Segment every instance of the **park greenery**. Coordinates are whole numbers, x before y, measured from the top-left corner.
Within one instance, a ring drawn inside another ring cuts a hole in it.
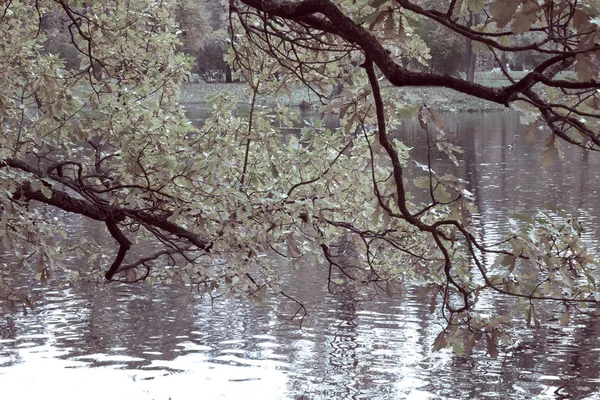
[[[600,1],[592,0],[458,0],[434,2],[406,0],[231,0],[222,4],[223,28],[208,27],[196,3],[164,0],[4,0],[0,5],[0,120],[0,235],[6,258],[1,265],[0,296],[5,303],[34,306],[18,279],[28,269],[42,285],[53,280],[76,282],[99,279],[188,286],[193,292],[215,297],[239,292],[257,300],[276,294],[297,305],[301,318],[304,306],[279,287],[279,276],[284,266],[299,268],[320,262],[329,272],[326,284],[331,292],[357,296],[364,290],[394,296],[409,285],[419,285],[430,293],[432,309],[446,324],[433,344],[435,349],[450,347],[459,353],[467,352],[481,339],[492,357],[502,342],[509,343],[508,330],[517,318],[533,326],[540,324],[536,306],[542,302],[554,302],[562,324],[567,325],[573,312],[592,313],[600,297],[596,282],[597,261],[580,237],[584,227],[557,208],[511,217],[511,229],[499,244],[483,244],[471,221],[477,210],[464,182],[441,168],[438,152],[458,164],[461,151],[438,113],[426,103],[408,101],[389,87],[439,88],[518,110],[529,127],[528,141],[540,143],[540,166],[560,162],[562,146],[578,146],[592,152],[600,149],[599,114]],[[211,110],[201,128],[189,123],[179,97],[204,36],[226,43],[224,59],[247,89],[246,106],[240,106],[238,98],[220,94],[205,99]],[[282,134],[282,128],[299,125],[298,111],[281,100],[266,106],[257,99],[288,97],[301,88],[312,93],[314,113],[339,117],[339,129],[330,129],[317,120],[303,126],[299,135]],[[405,175],[412,151],[393,130],[406,118],[418,118],[431,155],[420,176]],[[66,227],[56,223],[50,208],[104,224],[108,242],[68,235]],[[515,298],[515,308],[496,315],[480,312],[477,300],[490,294]],[[485,85],[471,78],[482,59],[506,79],[503,85]],[[434,61],[443,51],[468,53],[467,67]],[[516,77],[508,71],[507,64],[521,63],[529,69]],[[58,34],[69,49],[53,52]],[[352,248],[352,258],[339,253],[341,248]],[[50,28],[49,20],[61,21],[61,29]]]

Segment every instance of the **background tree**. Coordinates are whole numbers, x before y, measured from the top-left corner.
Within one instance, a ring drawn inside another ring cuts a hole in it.
[[[78,269],[69,271],[69,279],[93,279],[101,271],[106,280],[179,282],[211,296],[237,291],[260,299],[269,291],[282,294],[266,254],[279,254],[293,266],[315,255],[327,261],[330,273],[327,284],[331,292],[372,290],[393,296],[404,283],[415,279],[428,283],[448,324],[434,345],[464,349],[467,336],[485,337],[492,356],[512,317],[520,313],[535,324],[538,301],[554,301],[562,305],[566,314],[596,302],[597,287],[592,271],[598,262],[581,241],[581,227],[574,218],[553,211],[522,219],[501,243],[491,246],[480,242],[470,216],[475,210],[472,193],[464,189],[462,181],[439,169],[433,156],[417,178],[405,176],[411,150],[388,132],[403,118],[418,117],[430,150],[437,149],[456,162],[457,149],[446,126],[428,105],[403,104],[394,90],[383,91],[380,85],[444,87],[503,105],[517,105],[531,126],[528,140],[536,140],[538,126],[545,125],[543,163],[551,164],[565,142],[595,152],[600,144],[598,127],[597,6],[565,1],[452,1],[441,11],[408,1],[232,0],[230,6],[231,60],[251,88],[248,114],[238,112],[236,100],[221,96],[212,99],[212,112],[201,129],[193,129],[178,102],[179,87],[193,61],[180,52],[176,3],[143,1],[79,2],[14,0],[0,6],[0,33],[7,39],[0,47],[0,210],[0,233],[5,247],[13,249],[19,261],[1,268],[32,268],[41,280],[48,279],[66,254],[88,258]],[[430,50],[413,29],[416,20],[429,20],[477,43],[500,63],[503,56],[527,51],[547,57],[529,73],[503,87],[489,87],[426,69]],[[323,105],[322,112],[339,114],[340,129],[325,129],[318,121],[304,128],[299,136],[282,136],[280,128],[298,123],[295,114],[281,104],[273,109],[258,106],[259,95],[287,95],[301,86],[313,92]],[[116,246],[112,250],[70,237],[42,211],[46,206],[101,222]],[[44,51],[43,17],[57,11],[65,21],[79,61],[69,70],[62,58]],[[476,312],[479,297],[490,292],[521,300],[511,314],[485,315]],[[7,272],[0,284],[0,297],[28,302]],[[483,7],[486,17],[481,26],[469,27],[465,17]],[[530,30],[541,36],[528,45],[515,45],[511,39]],[[154,243],[157,252],[140,256],[134,248],[142,241]],[[354,251],[350,262],[333,250],[346,242]],[[341,81],[345,84],[337,97],[329,95]],[[484,256],[496,258],[492,265],[484,264]],[[416,200],[419,189],[427,200]],[[563,73],[573,66],[575,74]]]
[[[68,27],[69,22],[60,12],[50,12],[45,14],[41,24],[44,31],[47,36],[47,40],[45,44],[45,50],[51,54],[59,54],[66,64],[67,68],[77,68],[79,61],[77,49],[71,44],[70,36]]]
[[[449,75],[453,75],[464,70],[465,62],[465,47],[464,40],[460,40],[460,37],[450,30],[440,25],[429,20],[423,20],[415,27],[415,32],[426,43],[430,50],[431,58],[428,62],[429,72]]]
[[[466,72],[466,77],[469,82],[474,82],[475,78],[475,73],[477,62],[477,53],[476,49],[473,49],[473,39],[469,37],[465,37],[465,54],[464,61]],[[472,29],[474,26],[479,24],[480,16],[479,12],[482,12],[478,9],[476,13],[475,11],[469,8],[468,12],[468,16],[466,26],[468,29]]]
[[[419,34],[429,46],[434,57],[433,64],[438,65],[433,69],[438,72],[451,74],[460,67],[469,82],[474,82],[478,54],[477,49],[473,49],[473,43],[471,38],[458,35],[443,25],[429,19],[425,18],[422,23],[424,25],[421,29],[417,28]],[[466,27],[471,28],[479,24],[481,19],[481,14],[484,10],[485,1],[472,1],[459,4],[455,1],[448,1],[416,0],[413,4],[443,15],[447,10],[456,8],[469,11],[455,15]],[[438,69],[445,68],[445,70]]]
[[[175,4],[175,12],[174,19],[178,22],[181,33],[181,42],[182,40],[181,50],[191,55],[196,54],[203,44],[203,42],[206,38],[213,30],[211,24],[209,11],[206,1],[177,0]]]
[[[226,13],[223,5],[218,2],[186,0],[177,0],[176,5],[175,21],[176,19],[182,32],[181,34],[182,44],[179,49],[196,60],[191,71],[200,75],[201,79],[208,82],[223,81],[232,82],[226,78],[230,75],[229,66],[224,60],[224,49],[227,36],[227,28]]]

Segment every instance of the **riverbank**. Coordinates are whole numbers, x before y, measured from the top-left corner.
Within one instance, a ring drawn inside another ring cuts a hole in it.
[[[410,104],[420,104],[424,103],[438,110],[451,111],[489,111],[505,109],[503,105],[490,102],[475,98],[444,88],[422,88],[418,87],[404,88],[384,87],[384,91],[398,91],[401,99]],[[181,100],[183,104],[202,104],[215,95],[228,94],[242,103],[247,103],[249,98],[246,84],[240,83],[225,84],[221,83],[196,83],[185,85],[182,89]],[[307,89],[296,90],[292,95],[282,98],[275,98],[271,96],[263,96],[258,98],[258,104],[264,105],[285,104],[292,107],[309,106],[318,102],[318,97]]]
[[[398,88],[389,86],[384,87],[384,91],[397,91],[401,99],[412,104],[425,104],[441,111],[492,111],[507,110],[504,105],[482,100],[445,88],[421,87],[412,87]],[[248,102],[249,96],[246,83],[233,83],[229,84],[221,83],[190,83],[182,87],[181,101],[185,104],[193,104],[204,103],[212,96],[226,93],[244,103]],[[258,98],[259,104],[271,105],[284,103],[289,106],[309,106],[318,102],[318,97],[307,88],[301,88],[285,98],[275,98],[271,96],[263,96]],[[476,82],[488,86],[499,87],[511,84],[500,72],[485,72],[476,74]],[[511,72],[513,79],[518,79],[524,76],[525,72]]]

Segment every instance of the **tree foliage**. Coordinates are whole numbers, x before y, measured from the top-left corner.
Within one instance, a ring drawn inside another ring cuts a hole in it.
[[[200,49],[205,39],[212,31],[209,20],[207,6],[205,1],[179,0],[175,3],[175,18],[181,30],[182,49],[189,54],[194,54]]]
[[[599,301],[593,270],[598,263],[582,242],[580,224],[557,210],[511,219],[513,228],[504,241],[492,246],[482,243],[470,218],[476,207],[462,181],[430,162],[419,177],[406,177],[405,168],[411,161],[409,148],[389,133],[402,118],[418,118],[430,149],[437,149],[456,162],[459,151],[443,121],[425,104],[403,104],[393,91],[383,91],[381,85],[446,87],[480,99],[518,108],[531,126],[529,138],[535,141],[539,125],[549,126],[542,163],[551,164],[563,143],[595,151],[599,149],[598,112],[600,105],[598,76],[599,6],[595,1],[452,0],[442,12],[408,0],[230,0],[230,61],[251,89],[248,113],[238,109],[236,102],[223,96],[211,99],[212,111],[201,129],[192,128],[178,102],[178,91],[191,63],[178,49],[177,3],[150,0],[122,1],[12,0],[0,6],[0,32],[6,39],[0,46],[0,183],[1,235],[4,247],[13,249],[19,261],[5,266],[0,296],[8,301],[29,301],[12,290],[9,268],[32,268],[43,281],[62,268],[66,252],[88,257],[88,262],[70,273],[70,279],[95,277],[101,269],[106,280],[179,282],[211,295],[238,291],[259,298],[270,292],[280,293],[277,274],[265,256],[278,254],[293,264],[305,264],[315,254],[328,264],[330,291],[371,289],[392,295],[411,280],[429,285],[446,323],[433,348],[451,347],[461,353],[471,342],[464,336],[473,332],[485,338],[492,356],[512,317],[521,313],[531,325],[537,323],[536,304],[543,300],[558,302],[573,311]],[[504,71],[510,83],[504,87],[489,87],[427,70],[430,51],[414,29],[419,20],[433,23],[471,40],[477,50],[490,52],[500,63],[502,56],[526,51],[544,56],[532,71],[517,81]],[[298,123],[296,114],[285,106],[259,107],[256,96],[288,94],[302,86],[314,92],[326,112],[339,115],[340,129],[326,129],[319,121],[304,127],[300,136],[283,135],[280,128]],[[41,211],[46,206],[101,222],[116,245],[108,250],[66,235]],[[40,26],[48,13],[61,13],[78,56],[76,66],[67,70],[63,58],[43,50],[48,36]],[[520,300],[511,314],[493,315],[478,313],[478,299],[490,292]],[[136,258],[134,248],[141,242],[150,242],[157,251]],[[486,15],[480,26],[465,26],[469,11]],[[536,40],[525,45],[514,45],[513,38],[534,31]],[[340,243],[353,249],[355,256],[350,260],[339,255]],[[408,189],[410,185],[425,192],[427,201],[418,200]],[[489,266],[483,261],[491,255],[496,260]],[[98,255],[112,253],[110,262]]]

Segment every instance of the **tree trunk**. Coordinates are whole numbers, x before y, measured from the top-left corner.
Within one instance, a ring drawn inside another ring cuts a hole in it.
[[[465,41],[466,50],[465,55],[466,77],[469,82],[474,82],[477,53],[473,50],[472,45],[472,41],[470,38],[466,38]],[[470,28],[478,22],[479,17],[471,12],[470,11],[469,16],[468,27]]]
[[[229,64],[226,64],[225,71],[225,82],[228,83],[232,83],[232,72],[231,68]]]
[[[467,62],[467,69],[466,73],[467,79],[470,83],[474,82],[475,76],[475,72],[477,53],[472,50],[472,46],[471,41],[469,38],[469,42],[467,45],[469,48]]]

